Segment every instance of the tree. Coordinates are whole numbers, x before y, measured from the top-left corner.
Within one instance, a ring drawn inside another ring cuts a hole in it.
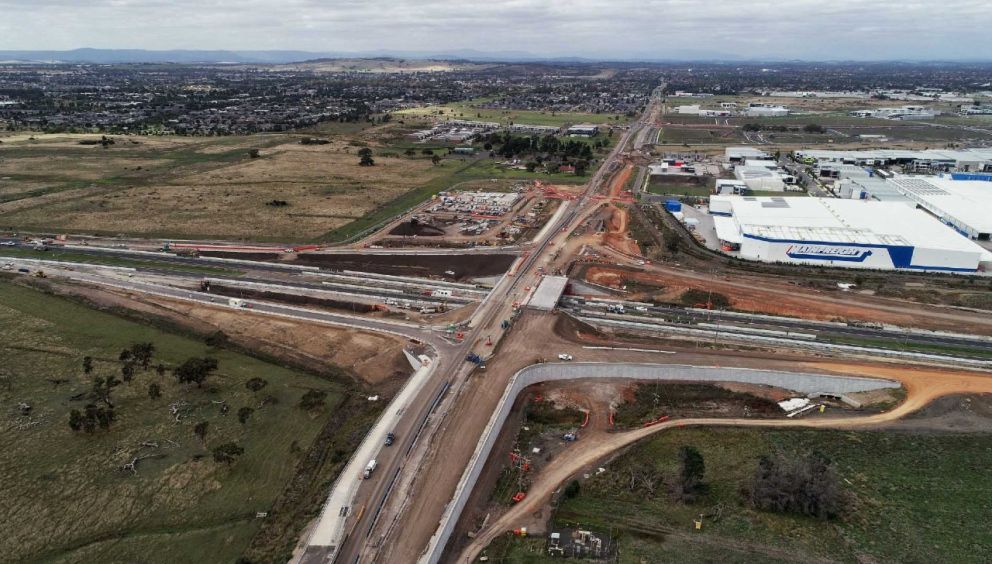
[[[441,157],[440,157],[432,152],[431,161],[434,166],[438,165],[441,161]]]
[[[117,379],[114,375],[110,375],[105,378],[97,376],[94,379],[91,392],[94,397],[104,403],[109,407],[113,408],[113,404],[111,401],[111,393],[113,388],[120,385],[121,381]]]
[[[373,153],[371,149],[366,147],[358,150],[357,154],[361,157],[372,157]]]
[[[83,417],[81,413],[76,409],[71,409],[69,419],[69,424],[70,428],[74,431],[81,431],[83,424]]]
[[[422,149],[421,153],[426,156],[430,156],[434,155],[434,150],[430,148],[426,148]]]
[[[534,161],[528,161],[525,166],[527,171],[531,173],[535,172],[536,169],[538,165],[538,163]]]
[[[309,389],[302,397],[299,403],[300,408],[309,411],[325,406],[326,392],[321,390]]]
[[[255,148],[249,150],[249,158],[254,159],[259,158],[260,156],[259,149]]]
[[[254,412],[253,408],[245,406],[246,407],[241,407],[238,411],[238,420],[242,425],[246,424]]]
[[[751,500],[755,507],[766,511],[794,513],[825,519],[837,517],[848,499],[841,487],[839,477],[832,462],[822,454],[814,452],[806,455],[789,458],[781,454],[774,457],[765,456],[760,459],[754,475],[751,491]]]
[[[244,454],[244,449],[233,442],[230,442],[219,445],[213,449],[213,457],[216,462],[231,465],[240,456]]]
[[[192,382],[196,383],[198,387],[202,387],[202,384],[206,379],[218,366],[216,359],[207,357],[199,358],[188,358],[183,364],[174,369],[174,374],[179,382],[184,384]]]
[[[148,369],[155,351],[155,345],[149,341],[144,343],[136,343],[131,347],[130,351],[135,362],[141,365],[144,370]]]
[[[115,414],[112,407],[103,407],[92,404],[87,404],[84,408],[83,413],[75,409],[71,410],[69,416],[69,426],[74,431],[78,431],[82,430],[88,433],[94,432],[98,427],[106,430],[115,419]]]
[[[375,164],[374,160],[371,156],[363,155],[360,159],[359,165],[367,167],[376,165]]]
[[[267,381],[261,378],[253,377],[246,382],[245,385],[247,389],[253,392],[257,392],[261,390],[267,386]]]
[[[166,368],[164,364],[163,363],[159,363],[155,368],[156,372],[159,377],[163,377],[164,376],[166,372]]]
[[[416,155],[416,151],[412,148],[409,148],[404,151],[404,154],[408,156],[412,156]]]
[[[699,451],[694,446],[682,446],[679,451],[680,470],[679,477],[679,498],[686,502],[690,502],[694,500],[696,495],[703,485],[702,481],[705,473],[705,466],[703,457]]]
[[[161,390],[159,384],[154,382],[149,384],[148,390],[148,394],[151,399],[158,399],[161,395]]]
[[[124,349],[120,352],[118,360],[123,363],[126,363],[131,361],[133,357],[133,353],[132,353],[131,349]]]
[[[579,481],[573,479],[566,487],[563,492],[563,496],[567,499],[571,499],[576,497],[580,493],[581,487]]]
[[[129,362],[122,365],[121,369],[122,379],[125,383],[129,383],[132,379],[134,374],[134,364]]]
[[[203,421],[198,423],[194,427],[194,434],[198,437],[201,442],[204,442],[208,431],[209,425],[208,421]]]
[[[82,366],[84,374],[90,374],[93,369],[93,358],[90,356],[85,356],[82,361]]]

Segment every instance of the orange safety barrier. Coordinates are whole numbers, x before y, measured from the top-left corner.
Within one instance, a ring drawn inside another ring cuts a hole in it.
[[[643,427],[647,427],[655,425],[666,421],[670,419],[670,416],[666,415],[659,418],[655,420],[647,422],[643,425]]]

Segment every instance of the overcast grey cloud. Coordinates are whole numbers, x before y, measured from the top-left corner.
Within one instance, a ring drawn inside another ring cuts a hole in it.
[[[898,1],[830,0],[747,1],[729,0],[614,0],[610,1],[496,0],[237,0],[0,0],[0,50],[54,50],[84,47],[109,48],[350,51],[380,50],[433,51],[472,49],[483,51],[523,51],[542,56],[579,56],[597,58],[681,58],[719,54],[750,58],[808,59],[992,59],[992,4],[987,0]]]

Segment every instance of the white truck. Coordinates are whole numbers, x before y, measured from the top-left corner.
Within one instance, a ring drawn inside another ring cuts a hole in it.
[[[452,296],[452,291],[447,289],[436,289],[431,292],[431,297],[440,297],[447,298]]]
[[[229,307],[241,308],[245,307],[245,302],[243,299],[235,298],[229,298],[228,303]]]
[[[363,479],[369,479],[372,475],[377,466],[377,462],[375,459],[371,459],[364,469],[363,474]]]

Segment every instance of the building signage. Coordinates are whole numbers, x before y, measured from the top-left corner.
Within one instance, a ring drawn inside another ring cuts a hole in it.
[[[861,247],[822,245],[821,244],[796,244],[790,246],[785,253],[791,258],[806,260],[821,260],[863,262],[872,255],[872,251]]]

